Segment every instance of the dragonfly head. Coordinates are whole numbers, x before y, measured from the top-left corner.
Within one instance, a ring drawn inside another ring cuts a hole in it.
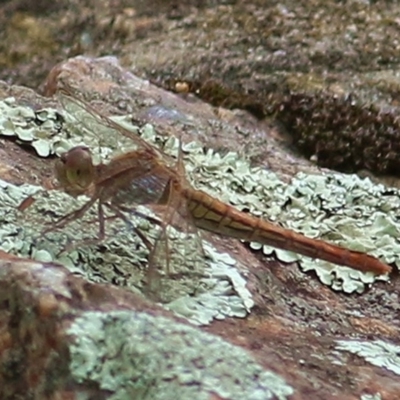
[[[57,162],[55,168],[56,178],[63,190],[67,193],[73,196],[78,196],[85,193],[94,182],[95,180],[95,169],[90,151],[86,146],[77,146],[64,153]]]

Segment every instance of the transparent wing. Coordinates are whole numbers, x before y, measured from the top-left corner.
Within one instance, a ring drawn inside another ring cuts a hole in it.
[[[186,201],[179,196],[172,195],[167,205],[157,206],[150,207],[161,218],[160,230],[149,256],[147,279],[147,294],[156,300],[165,303],[185,294],[190,296],[197,290],[199,278],[203,275],[205,263],[205,256],[200,235],[192,220],[186,205]]]
[[[180,145],[176,168],[178,173],[179,182],[170,182],[169,193],[167,204],[152,206],[152,210],[161,216],[160,232],[150,253],[149,260],[147,282],[149,295],[159,301],[167,302],[183,294],[192,294],[197,288],[198,277],[203,276],[205,261],[205,254],[202,243],[201,237],[189,211],[187,201],[180,189],[186,181],[182,149]]]
[[[112,142],[121,135],[130,139],[139,149],[145,149],[148,155],[152,155],[159,160],[160,166],[164,161],[167,168],[175,168],[177,173],[172,175],[176,181],[177,185],[171,185],[166,204],[149,206],[160,218],[156,231],[154,244],[150,252],[149,265],[147,277],[148,285],[148,292],[163,301],[176,298],[178,294],[186,293],[191,290],[195,290],[197,278],[204,264],[204,253],[200,237],[194,224],[187,206],[186,200],[178,188],[186,184],[184,166],[182,160],[182,151],[179,152],[178,162],[154,147],[138,136],[106,117],[101,115],[88,104],[73,95],[66,89],[60,91],[58,96],[63,107],[80,124],[88,130],[111,141],[112,148],[117,146]],[[132,205],[131,209],[125,201],[124,205],[105,202],[104,205],[112,208],[116,217],[125,221],[129,221],[129,213],[133,217],[137,209],[135,202],[139,199],[131,198]],[[100,203],[98,213],[98,220],[100,227],[99,237],[103,239],[105,228],[105,219],[102,213],[102,207]],[[82,217],[80,213],[84,213],[88,210],[84,206],[78,215],[71,213],[68,220]],[[141,235],[142,240],[148,248],[150,242],[147,235]],[[138,230],[130,229],[130,233],[138,235]],[[92,204],[96,200],[92,197]],[[177,285],[177,281],[182,283]]]
[[[148,143],[138,135],[134,133],[107,117],[99,114],[92,106],[76,97],[66,89],[60,89],[58,92],[58,98],[64,109],[80,124],[99,138],[100,137],[102,142],[112,148],[118,148],[118,139],[121,135],[133,142],[137,148],[146,149],[150,152],[159,157],[167,157],[166,155],[155,147]]]

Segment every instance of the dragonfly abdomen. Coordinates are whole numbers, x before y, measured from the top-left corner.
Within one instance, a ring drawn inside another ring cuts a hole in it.
[[[184,194],[188,201],[188,207],[197,227],[216,233],[248,241],[252,241],[295,252],[312,258],[316,258],[337,264],[347,266],[364,272],[368,271],[380,274],[391,272],[391,268],[376,258],[361,252],[354,251],[317,239],[308,238],[300,233],[287,229],[257,217],[242,212],[212,197],[204,192],[192,189],[185,189]]]

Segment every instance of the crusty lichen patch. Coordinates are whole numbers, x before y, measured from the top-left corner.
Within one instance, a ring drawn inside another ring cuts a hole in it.
[[[389,263],[399,263],[400,247],[397,242],[400,226],[395,217],[399,212],[400,201],[398,191],[373,184],[367,178],[363,180],[354,175],[332,174],[311,175],[299,174],[288,184],[283,182],[273,173],[260,168],[254,168],[236,153],[219,154],[210,149],[206,150],[197,142],[183,145],[185,165],[189,179],[196,186],[237,207],[251,212],[309,236],[321,238],[349,248],[374,254]],[[162,297],[169,305],[198,323],[204,323],[218,316],[228,315],[245,316],[252,304],[250,295],[230,256],[221,256],[209,246],[205,246],[210,260],[201,271],[199,280],[197,268],[193,277],[184,273],[177,286],[169,280],[162,278],[169,292]],[[110,239],[101,245],[69,252],[61,261],[76,270],[76,264],[92,265],[84,268],[86,276],[90,279],[117,283],[138,288],[142,287],[147,254],[142,244],[127,233],[127,227],[121,222],[107,222]],[[103,125],[75,103],[68,103],[64,97],[63,102],[66,109],[60,140],[51,135],[51,149],[56,152],[84,143],[92,148],[97,160],[110,157],[112,153],[134,147],[132,140]],[[386,279],[346,268],[253,243],[251,247],[262,250],[269,257],[273,252],[277,258],[284,262],[298,261],[304,271],[314,270],[321,281],[335,289],[351,293],[355,291],[361,292],[376,279]],[[28,214],[37,212],[36,219],[49,222],[82,204],[60,193],[54,192],[45,196],[38,196],[38,201]],[[158,146],[176,157],[178,150],[178,141],[174,138],[167,139],[159,136],[151,125],[140,127],[132,126],[126,116],[113,119],[128,128],[134,134],[141,134],[145,140]],[[84,236],[97,236],[96,227],[87,222],[97,218],[94,212],[88,216],[84,225],[78,222],[56,234],[52,233],[45,243],[59,246],[66,242],[66,237],[74,237],[78,242]],[[45,249],[29,244],[29,252],[20,254],[47,257]],[[157,235],[157,231],[141,220],[140,225],[153,240]],[[5,241],[9,249],[18,252],[22,245],[10,246],[10,239]],[[186,248],[186,243],[181,238],[181,245],[174,241],[173,249]],[[193,300],[195,292],[201,297],[201,301]],[[140,267],[132,272],[132,264]],[[36,220],[36,235],[40,236]],[[193,272],[193,268],[189,266],[186,272]],[[210,296],[210,287],[215,295]],[[18,111],[18,121],[22,118]],[[31,235],[28,228],[27,238]],[[205,312],[199,312],[198,306]],[[28,120],[33,118],[29,113]]]
[[[400,376],[400,346],[381,340],[370,340],[366,341],[356,340],[339,340],[336,347],[337,349],[355,354],[363,358],[373,365],[385,368]]]
[[[91,383],[110,393],[110,399],[139,399],[166,400],[178,399],[208,400],[212,393],[224,398],[235,399],[263,400],[275,398],[282,400],[293,394],[293,389],[277,374],[265,370],[251,358],[245,350],[227,343],[220,338],[162,317],[151,316],[144,313],[124,311],[115,311],[110,313],[86,312],[75,320],[67,331],[73,338],[69,348],[71,360],[70,365],[71,376],[80,382]]]
[[[320,238],[354,250],[367,252],[381,258],[387,262],[399,264],[400,246],[397,241],[400,225],[396,218],[400,210],[400,192],[396,189],[374,184],[368,178],[362,179],[355,175],[348,175],[336,173],[316,175],[297,174],[289,185],[282,181],[273,173],[259,168],[253,168],[235,153],[231,153],[221,156],[209,150],[205,153],[199,145],[190,144],[183,149],[191,148],[188,156],[187,171],[198,187],[239,208],[244,209],[291,229],[301,232],[310,237]],[[299,261],[303,271],[314,271],[323,283],[329,285],[336,290],[342,290],[348,293],[361,292],[376,279],[387,279],[387,277],[376,277],[372,274],[360,272],[323,261],[311,259],[294,253],[252,243],[252,249],[262,249],[266,255],[275,254],[277,258],[284,262]]]
[[[107,221],[107,239],[101,243],[86,245],[78,244],[89,238],[97,239],[98,234],[96,220],[97,216],[95,208],[81,219],[56,232],[50,232],[43,236],[41,232],[67,211],[78,208],[88,199],[82,198],[77,200],[59,191],[38,194],[36,202],[24,213],[16,212],[16,207],[24,197],[41,189],[28,185],[19,187],[0,181],[1,224],[0,233],[0,248],[11,253],[45,262],[56,261],[64,265],[73,273],[84,277],[91,282],[118,284],[138,293],[146,292],[147,284],[147,272],[148,250],[136,235],[120,220]],[[201,268],[194,271],[192,266],[185,257],[169,267],[180,269],[171,272],[179,273],[179,277],[170,278],[166,275],[161,277],[160,296],[166,307],[196,324],[206,324],[215,318],[236,317],[245,317],[254,303],[245,281],[235,266],[235,261],[229,255],[220,253],[210,244],[204,243],[207,259],[203,261]],[[158,235],[158,229],[147,221],[132,216],[131,221],[137,227],[153,242]],[[174,253],[185,256],[184,246],[188,246],[187,238],[183,236],[182,241],[170,239],[169,246]],[[78,247],[67,252],[59,254],[62,249],[74,242]]]
[[[380,394],[378,393],[374,394],[365,394],[361,395],[360,399],[363,400],[382,400],[382,398]]]
[[[61,116],[53,109],[45,109],[35,112],[31,108],[18,105],[14,98],[8,98],[0,102],[0,134],[6,136],[14,136],[24,143],[30,143],[37,153],[42,157],[46,157],[54,153],[59,144],[62,143],[61,126]]]
[[[15,208],[27,195],[38,189],[31,187],[17,187],[4,183],[2,193],[5,215],[2,248],[25,257],[29,256],[42,261],[59,261],[74,272],[93,282],[112,283],[127,287],[134,291],[143,292],[147,290],[147,269],[148,251],[140,240],[120,221],[107,221],[107,234],[109,239],[97,246],[82,246],[70,251],[57,255],[64,247],[69,245],[72,237],[77,244],[88,237],[97,238],[97,226],[90,221],[96,221],[97,216],[95,210],[85,216],[83,220],[77,221],[58,232],[51,232],[43,239],[40,232],[53,221],[70,211],[82,205],[87,199],[74,200],[65,194],[55,191],[38,195],[35,204],[23,215],[16,215]],[[170,236],[168,245],[172,255],[162,257],[169,260],[167,267],[176,277],[172,279],[164,273],[159,279],[157,298],[168,308],[198,324],[207,324],[214,318],[237,317],[245,317],[254,303],[251,295],[246,286],[246,281],[241,275],[235,265],[236,261],[228,255],[219,253],[211,244],[203,243],[206,259],[201,257],[201,264],[188,259],[196,252],[189,247],[191,241],[196,245],[197,238],[191,239],[187,234],[179,234],[175,232],[173,240]],[[62,98],[63,104],[71,114],[66,113],[63,123],[63,129],[58,139],[52,135],[48,136],[50,152],[62,152],[78,144],[86,144],[91,147],[97,160],[109,158],[114,150],[122,151],[135,145],[131,140],[105,127],[95,118],[91,117],[75,103]],[[129,216],[133,223],[154,243],[160,232],[147,221]],[[140,131],[144,136],[156,139],[154,129],[149,125],[144,125]],[[30,110],[26,111],[28,123],[32,123],[33,114]],[[17,121],[21,118],[23,106],[17,112]],[[139,131],[139,127],[129,126],[133,132]],[[6,107],[12,121],[15,115]],[[35,114],[46,115],[40,111]]]

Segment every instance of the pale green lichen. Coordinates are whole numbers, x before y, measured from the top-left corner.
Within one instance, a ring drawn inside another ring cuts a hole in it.
[[[360,400],[382,400],[382,398],[380,394],[378,393],[374,394],[365,394],[361,395]]]
[[[358,340],[338,340],[336,348],[339,350],[346,351],[361,357],[373,365],[385,368],[400,376],[400,346],[381,340],[364,341]]]
[[[314,238],[320,238],[354,250],[362,251],[376,256],[389,263],[399,264],[400,245],[397,240],[400,230],[400,224],[396,218],[400,210],[400,192],[396,189],[374,184],[368,178],[362,179],[355,175],[347,175],[338,173],[315,175],[300,173],[288,184],[281,181],[274,173],[258,168],[251,168],[249,164],[234,153],[229,153],[224,157],[214,155],[209,150],[206,154],[201,147],[195,148],[192,144],[188,156],[187,169],[192,181],[198,182],[198,187],[225,201],[229,201],[238,208],[246,210]],[[299,261],[301,268],[305,271],[315,271],[320,280],[334,289],[351,293],[355,291],[361,293],[366,287],[377,279],[388,280],[387,276],[377,277],[370,273],[364,273],[319,260],[312,259],[290,252],[251,242],[251,247],[257,250],[262,249],[267,256],[273,254],[283,262]]]
[[[144,290],[148,251],[121,221],[107,223],[109,239],[100,246],[84,247],[55,256],[73,237],[77,243],[87,236],[95,238],[98,234],[95,225],[88,222],[97,218],[95,211],[85,216],[84,220],[70,225],[61,231],[49,233],[45,239],[37,240],[44,226],[69,211],[79,207],[85,199],[74,200],[62,193],[52,192],[38,196],[36,202],[18,222],[18,236],[13,225],[17,223],[15,208],[34,188],[23,187],[17,188],[9,184],[7,191],[15,191],[14,202],[9,210],[4,209],[8,216],[7,227],[1,233],[3,250],[45,261],[54,260],[62,263],[75,273],[81,275],[93,282],[110,282],[127,287],[139,293]],[[205,245],[207,260],[203,259],[199,269],[188,257],[193,253],[187,248],[190,240],[188,235],[175,234],[175,239],[169,238],[169,246],[178,257],[169,257],[169,268],[176,274],[182,275],[179,279],[171,279],[164,274],[160,277],[161,283],[159,297],[172,310],[179,314],[183,309],[181,304],[186,303],[184,316],[196,324],[208,323],[215,318],[223,318],[228,316],[245,317],[254,304],[251,295],[236,268],[235,263],[228,255],[222,255],[211,245]],[[101,120],[90,115],[76,103],[62,97],[62,102],[67,111],[62,131],[57,140],[53,136],[49,146],[57,153],[64,151],[77,144],[85,144],[91,147],[98,161],[110,157],[115,150],[124,151],[135,146],[132,140],[104,126]],[[132,218],[132,222],[154,240],[158,235],[157,230],[146,221]],[[157,140],[156,135],[152,126],[147,124],[142,129],[143,136]],[[46,124],[48,109],[36,112],[36,119],[40,118],[42,125]],[[126,127],[136,134],[139,129],[125,122]],[[30,113],[27,118],[32,119],[34,113]],[[3,197],[7,197],[7,193],[2,193]],[[51,209],[52,217],[48,217]]]
[[[85,312],[74,320],[67,333],[73,337],[69,347],[70,357],[70,373],[72,378],[89,385],[93,384],[110,393],[108,398],[113,400],[134,399],[171,400],[178,399],[208,400],[212,393],[224,398],[234,399],[263,400],[274,398],[282,400],[292,395],[294,391],[280,376],[261,367],[245,350],[227,343],[220,338],[165,318],[152,316],[144,313],[124,311],[104,312]]]
[[[183,144],[185,164],[189,180],[197,187],[240,209],[246,209],[255,214],[310,236],[323,239],[356,250],[370,253],[389,263],[399,264],[400,246],[397,241],[400,225],[396,220],[400,207],[400,197],[397,189],[389,189],[353,175],[336,174],[307,175],[300,173],[288,184],[279,179],[276,174],[260,168],[253,168],[234,151],[221,156],[210,149],[206,150],[198,143]],[[135,146],[132,140],[103,125],[100,120],[90,115],[76,103],[61,98],[67,112],[64,116],[65,122],[58,139],[52,136],[51,148],[58,153],[68,149],[74,145],[84,143],[91,147],[97,160],[109,158],[115,151],[124,151]],[[361,292],[377,279],[389,279],[385,276],[378,277],[322,261],[310,259],[294,253],[252,243],[251,248],[260,249],[268,256],[273,254],[283,262],[298,261],[303,271],[314,271],[322,282],[337,290],[342,290],[348,293]],[[166,152],[176,156],[179,146],[176,138],[163,138],[157,135],[153,127],[147,124],[141,128],[131,125],[128,117],[115,117],[114,120],[135,134],[139,133],[147,141],[162,147]],[[130,273],[123,267],[117,265],[117,261],[111,253],[120,251],[124,239],[120,236],[107,244],[108,253],[100,258],[105,263],[109,261],[125,276]],[[192,294],[182,287],[175,290],[180,296],[173,296],[172,304],[187,313],[197,307],[189,297],[184,303],[175,300]],[[229,284],[244,302],[251,303],[242,284],[239,288],[232,280],[232,273],[227,271]],[[143,266],[146,262],[146,252],[134,250],[135,256]],[[49,112],[39,112],[35,115],[41,115],[43,125]],[[219,293],[227,290],[215,282]],[[245,305],[237,315],[246,312],[250,307]],[[99,256],[87,256],[89,262]],[[133,256],[131,251],[123,250],[126,255]],[[52,203],[55,207],[60,200],[56,199]],[[213,307],[219,307],[219,299]],[[200,320],[209,319],[203,315]],[[229,270],[236,270],[232,265]],[[208,298],[204,303],[210,304]]]
[[[53,109],[43,109],[37,112],[28,107],[17,105],[14,98],[8,98],[0,102],[0,134],[6,136],[15,136],[24,143],[30,143],[40,156],[45,157],[54,154],[59,142],[62,139],[60,115]],[[70,145],[73,146],[73,141]]]
[[[17,212],[16,208],[23,198],[39,190],[37,187],[25,185],[19,187],[0,181],[1,226],[0,231],[0,248],[5,251],[44,262],[56,261],[66,266],[72,273],[83,276],[91,282],[112,283],[125,287],[137,293],[141,293],[146,290],[146,277],[148,250],[136,235],[121,221],[108,221],[106,226],[108,237],[104,242],[96,245],[79,245],[84,239],[97,237],[96,210],[92,209],[83,219],[76,221],[56,232],[49,232],[44,238],[41,233],[55,218],[59,218],[68,210],[76,209],[85,202],[86,198],[74,199],[62,192],[54,191],[38,194],[36,202],[24,213]],[[166,307],[196,324],[207,324],[215,318],[238,317],[246,317],[254,303],[245,281],[236,268],[235,261],[229,255],[220,253],[210,244],[203,242],[207,258],[201,260],[201,264],[196,270],[185,255],[189,241],[184,235],[169,236],[169,245],[171,253],[176,255],[176,262],[170,257],[170,271],[180,276],[171,278],[165,274],[161,277],[160,299],[166,303]],[[147,221],[132,216],[131,222],[145,233],[148,238],[154,240],[158,235],[158,229]],[[73,241],[78,245],[76,249],[57,255],[64,247]]]

